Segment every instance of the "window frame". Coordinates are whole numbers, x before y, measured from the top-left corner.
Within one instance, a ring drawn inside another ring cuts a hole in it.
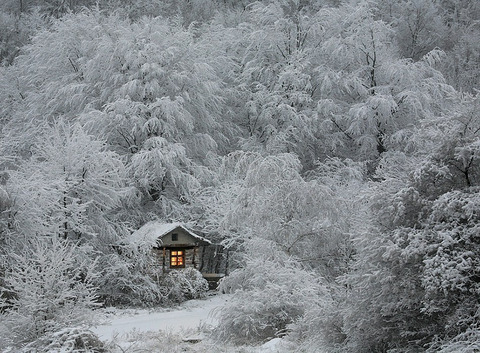
[[[183,248],[179,248],[177,249],[170,249],[170,256],[169,260],[170,268],[174,268],[172,269],[179,268],[185,268],[185,249]],[[176,260],[175,262],[176,264],[177,265],[173,265],[173,258],[177,259]],[[182,264],[178,265],[179,261],[178,262],[179,257],[181,259],[181,263]],[[178,256],[178,252],[181,252],[180,256],[179,254]]]

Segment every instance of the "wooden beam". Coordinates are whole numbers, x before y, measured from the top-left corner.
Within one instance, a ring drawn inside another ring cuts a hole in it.
[[[162,269],[163,273],[167,272],[166,271],[165,267],[166,265],[166,249],[167,248],[163,247],[163,254]]]
[[[202,246],[201,257],[200,262],[200,266],[199,271],[202,272],[204,267],[205,261],[205,253],[206,247],[204,246]]]
[[[197,269],[196,268],[196,261],[195,263],[196,258],[197,246],[195,246],[193,250],[193,256],[192,260],[193,268]]]

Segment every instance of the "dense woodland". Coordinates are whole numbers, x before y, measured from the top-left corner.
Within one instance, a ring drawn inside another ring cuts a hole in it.
[[[252,346],[275,336],[292,343],[290,352],[476,352],[480,351],[480,39],[480,2],[473,0],[98,0],[3,0],[0,5],[0,209],[0,348],[41,352],[67,329],[88,323],[90,311],[101,305],[168,305],[167,280],[152,274],[152,260],[148,245],[128,242],[130,233],[150,220],[181,221],[233,250],[232,272],[220,288],[232,294],[232,304],[220,314],[220,326],[212,334],[220,341]]]

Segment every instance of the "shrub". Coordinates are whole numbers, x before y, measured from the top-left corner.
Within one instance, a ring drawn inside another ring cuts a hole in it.
[[[78,246],[53,238],[34,238],[15,253],[10,254],[9,266],[5,269],[4,286],[0,289],[14,294],[7,297],[0,297],[0,306],[5,311],[2,318],[3,326],[1,334],[8,345],[18,346],[32,342],[58,331],[66,327],[76,326],[91,321],[90,310],[98,305],[95,294],[95,288],[92,283],[95,276],[94,268],[95,264],[90,260],[79,257]]]
[[[319,302],[319,298],[325,297],[325,289],[319,282],[319,277],[303,268],[294,260],[278,254],[276,260],[267,260],[263,257],[249,260],[245,268],[236,270],[228,277],[223,280],[219,289],[226,292],[233,292],[233,296],[228,306],[223,307],[217,314],[220,322],[214,333],[221,341],[229,341],[236,344],[253,344],[262,342],[274,337],[284,336],[289,330],[289,326],[301,318],[309,307]]]
[[[205,296],[208,289],[208,283],[199,271],[193,268],[186,268],[182,270],[177,270],[170,272],[162,278],[161,277],[160,284],[164,291],[167,301],[178,303],[188,300],[201,298]]]
[[[20,351],[26,353],[30,352],[43,353],[59,352],[66,353],[101,353],[106,352],[104,345],[94,333],[81,327],[76,327],[72,328],[66,328],[41,337],[37,340],[29,344]]]
[[[124,305],[133,306],[150,306],[157,305],[164,300],[164,294],[153,276],[148,272],[147,267],[139,264],[147,258],[141,254],[134,254],[130,257],[117,254],[109,254],[100,257],[99,262],[99,266],[102,270],[102,274],[96,282],[99,289],[98,293],[105,305],[112,306]]]
[[[444,342],[440,347],[435,347],[435,345],[427,351],[433,353],[433,352],[442,353],[453,353],[457,352],[466,353],[474,353],[480,351],[480,331],[478,327],[473,327],[458,335],[448,342]]]

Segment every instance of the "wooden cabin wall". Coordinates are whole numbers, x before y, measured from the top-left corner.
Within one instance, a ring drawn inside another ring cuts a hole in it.
[[[202,247],[198,247],[196,250],[192,249],[186,249],[185,252],[185,267],[193,267],[197,269],[199,269],[201,265]],[[194,251],[196,251],[195,256],[194,258]]]
[[[188,249],[183,249],[185,252],[185,268],[195,268],[200,270],[202,266],[202,258],[204,258],[203,253],[203,247],[199,246],[196,250],[195,257],[194,259],[194,248]],[[163,271],[163,260],[165,265],[165,271],[169,271],[173,269],[170,266],[170,249],[165,249],[165,258],[163,258],[164,251],[163,248],[156,248],[153,250],[156,258],[156,267],[161,271]]]

